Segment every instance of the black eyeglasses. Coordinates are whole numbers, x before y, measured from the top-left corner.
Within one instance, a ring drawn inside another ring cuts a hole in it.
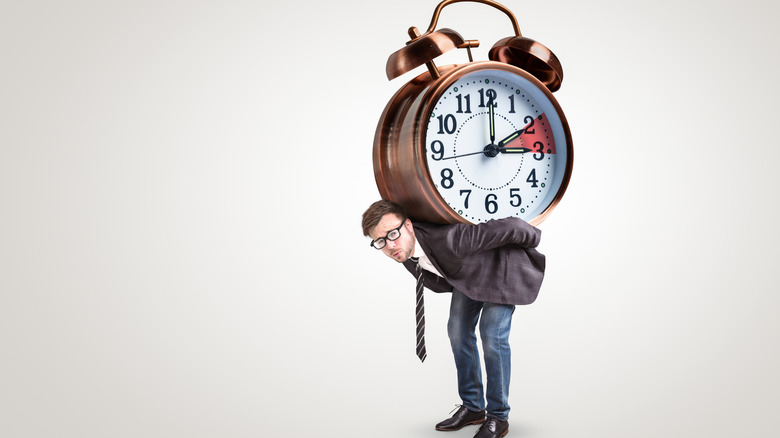
[[[388,240],[393,241],[397,240],[401,235],[400,231],[407,219],[404,219],[400,225],[396,228],[389,231],[386,236],[372,241],[370,245],[375,249],[380,250],[386,246]]]

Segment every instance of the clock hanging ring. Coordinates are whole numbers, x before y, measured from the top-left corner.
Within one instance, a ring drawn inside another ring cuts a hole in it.
[[[445,0],[438,5],[428,30],[421,35],[413,26],[409,31],[412,40],[388,59],[386,74],[392,79],[424,64],[428,70],[407,83],[390,99],[379,120],[374,141],[373,158],[375,177],[381,197],[403,205],[413,219],[436,223],[476,223],[507,216],[519,217],[535,225],[541,223],[559,202],[569,183],[573,161],[571,134],[563,111],[552,93],[560,87],[563,75],[559,60],[549,49],[521,34],[513,13],[503,6],[490,0]],[[470,48],[479,46],[479,41],[464,39],[453,29],[434,30],[440,13],[445,6],[462,1],[473,1],[495,7],[510,17],[516,35],[500,40],[490,49],[488,61],[472,61]],[[454,48],[467,48],[469,63],[437,67],[432,59]]]

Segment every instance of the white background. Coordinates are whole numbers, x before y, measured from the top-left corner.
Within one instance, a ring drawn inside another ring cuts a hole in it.
[[[427,293],[429,359],[421,365],[413,354],[413,280],[404,269],[371,250],[360,232],[361,213],[377,197],[370,154],[377,119],[393,92],[423,69],[389,82],[384,73],[386,57],[405,44],[407,27],[428,28],[436,0],[296,2],[220,1],[75,1],[4,2],[0,11],[0,437],[204,437],[311,436],[441,437],[433,428],[458,402],[452,361],[445,332],[448,296]],[[562,203],[541,226],[549,270],[538,302],[516,310],[513,330],[512,437],[774,437],[780,430],[777,257],[778,76],[778,6],[766,1],[507,1],[524,35],[544,43],[562,60],[565,76],[557,97],[569,120],[575,147],[574,177]],[[446,7],[439,23],[483,44],[474,55],[483,60],[493,42],[513,32],[507,16],[484,5],[465,3]],[[473,426],[447,436],[472,436]]]

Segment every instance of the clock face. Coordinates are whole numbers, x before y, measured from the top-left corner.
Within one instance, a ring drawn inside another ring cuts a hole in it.
[[[474,223],[512,216],[529,221],[541,214],[558,199],[557,194],[567,185],[567,156],[570,146],[568,128],[559,107],[544,86],[512,71],[493,69],[482,69],[467,73],[450,82],[434,101],[424,129],[425,159],[432,182],[439,194],[453,211],[468,221]]]

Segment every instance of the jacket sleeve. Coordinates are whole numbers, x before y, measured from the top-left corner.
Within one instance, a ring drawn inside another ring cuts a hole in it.
[[[478,252],[507,245],[517,245],[524,248],[534,248],[538,246],[541,236],[541,231],[519,218],[504,218],[474,225],[460,224],[454,226],[447,232],[448,246],[453,248],[456,256],[462,258]]]

